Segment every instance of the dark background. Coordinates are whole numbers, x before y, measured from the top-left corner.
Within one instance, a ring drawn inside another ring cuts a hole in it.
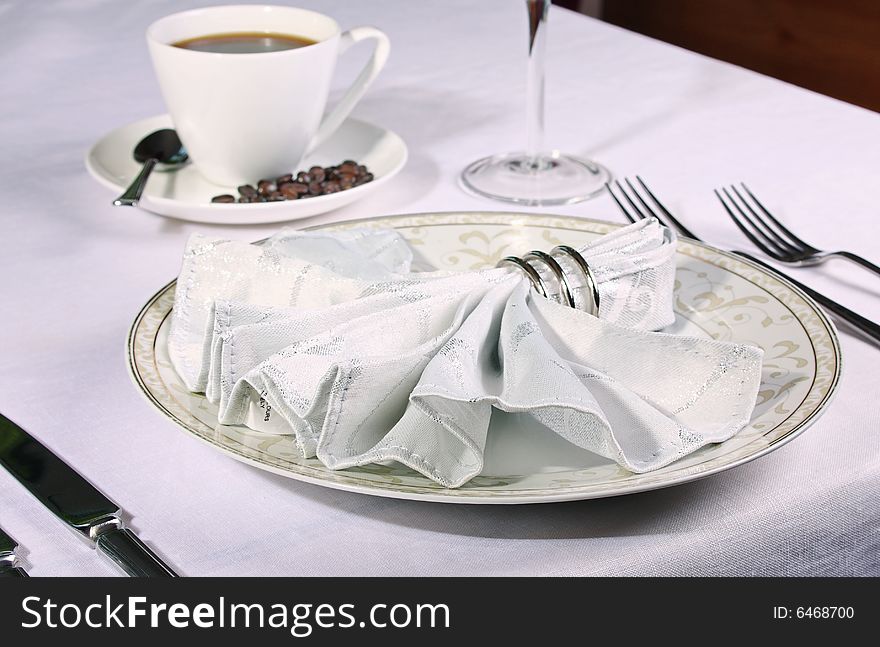
[[[610,23],[778,78],[876,111],[880,111],[880,0],[556,0],[556,4],[594,16]]]

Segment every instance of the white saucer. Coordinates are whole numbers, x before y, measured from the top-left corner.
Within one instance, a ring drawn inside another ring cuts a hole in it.
[[[205,180],[192,164],[167,172],[155,171],[150,178],[139,206],[157,214],[191,221],[218,224],[256,224],[282,222],[321,214],[344,206],[368,195],[397,174],[407,161],[407,146],[396,133],[359,120],[348,119],[326,142],[306,157],[294,172],[316,165],[325,166],[338,164],[348,158],[365,165],[374,176],[373,181],[345,191],[306,199],[270,203],[226,204],[210,203],[213,196],[226,193],[237,195],[236,188],[219,186]],[[145,135],[159,129],[173,127],[169,115],[161,115],[129,124],[112,131],[99,140],[86,155],[86,167],[94,178],[117,194],[123,191],[141,169],[131,154],[135,146]]]

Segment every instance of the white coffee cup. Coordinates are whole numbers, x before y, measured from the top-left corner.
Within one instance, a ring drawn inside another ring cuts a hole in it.
[[[322,143],[339,127],[384,66],[391,46],[385,33],[371,27],[359,27],[342,32],[334,19],[312,11],[290,7],[255,5],[236,5],[202,8],[169,15],[153,23],[147,30],[147,40],[160,88],[175,127],[195,166],[209,180],[222,186],[234,186],[295,171],[305,154]],[[172,46],[178,41],[210,35],[247,32],[265,32],[300,36],[317,42],[300,48],[274,52],[233,54],[201,52]],[[363,70],[337,105],[325,117],[324,112],[337,57],[362,39],[375,41],[374,51]]]

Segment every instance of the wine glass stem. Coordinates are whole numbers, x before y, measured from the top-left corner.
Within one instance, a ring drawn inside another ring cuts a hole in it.
[[[537,171],[541,165],[541,154],[543,149],[544,129],[544,64],[548,10],[551,4],[550,0],[526,0],[529,22],[529,42],[527,76],[527,135],[526,150],[530,167]]]

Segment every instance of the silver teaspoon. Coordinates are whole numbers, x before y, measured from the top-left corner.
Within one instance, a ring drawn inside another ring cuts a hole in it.
[[[188,155],[174,129],[162,129],[149,134],[138,143],[134,150],[134,159],[143,165],[142,169],[125,192],[113,201],[113,206],[136,206],[142,194],[150,174],[158,164],[168,167],[177,166],[188,162]]]

